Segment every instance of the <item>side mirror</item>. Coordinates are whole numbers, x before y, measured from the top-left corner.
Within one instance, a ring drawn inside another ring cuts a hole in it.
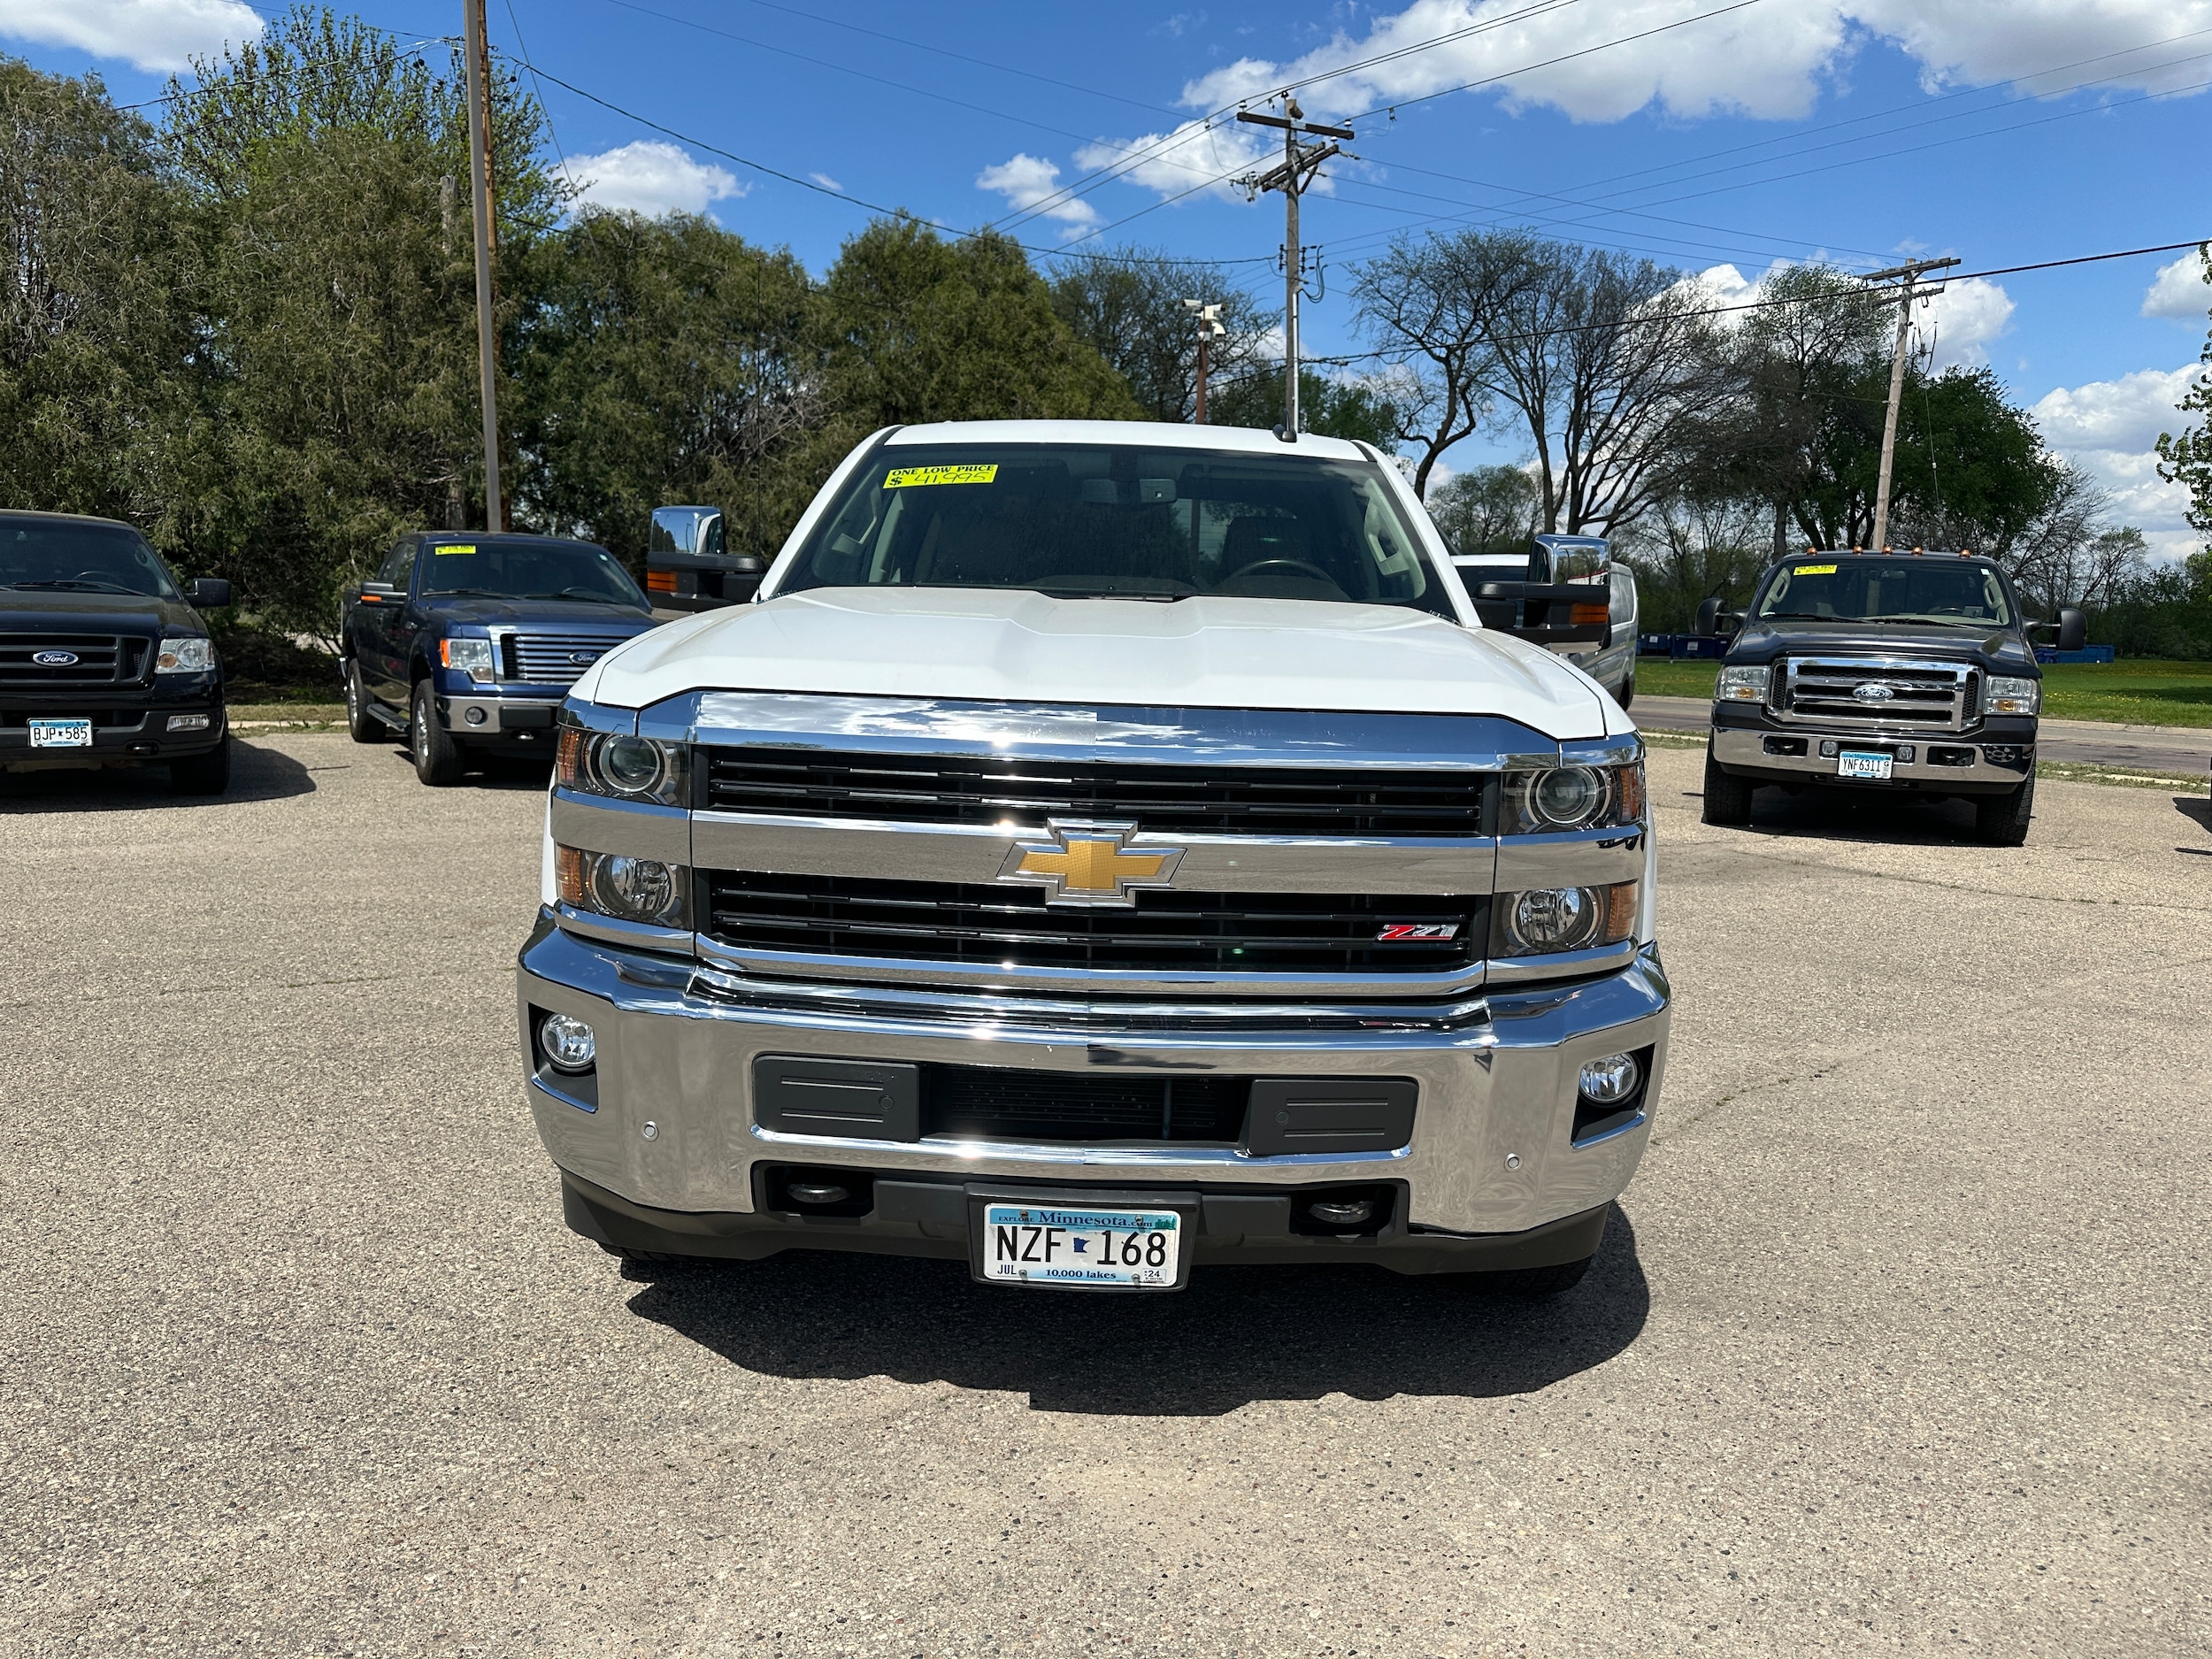
[[[1695,633],[1701,636],[1710,636],[1717,631],[1722,605],[1720,599],[1716,596],[1704,599],[1698,607],[1695,622]]]
[[[2085,647],[2086,623],[2085,612],[2071,606],[2061,608],[2056,618],[2057,632],[2056,649],[2063,652],[2078,651]]]
[[[227,579],[195,579],[188,584],[187,595],[189,603],[196,609],[225,608],[232,604],[232,586]]]
[[[401,595],[399,588],[394,584],[379,581],[364,581],[359,587],[358,598],[362,603],[373,604],[396,601]]]

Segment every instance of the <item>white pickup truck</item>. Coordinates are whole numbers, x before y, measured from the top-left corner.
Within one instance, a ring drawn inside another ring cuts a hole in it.
[[[1640,740],[1617,703],[1545,649],[1481,626],[1441,542],[1396,468],[1364,444],[1219,428],[1125,423],[1003,422],[905,427],[875,434],[839,467],[766,572],[755,601],[670,624],[611,651],[578,681],[562,711],[537,925],[520,954],[519,1018],[528,1100],[575,1231],[624,1256],[753,1259],[795,1247],[954,1257],[987,1282],[1137,1293],[1175,1289],[1208,1262],[1359,1262],[1548,1293],[1578,1279],[1644,1150],[1666,1058],[1671,997],[1654,934],[1654,857]]]

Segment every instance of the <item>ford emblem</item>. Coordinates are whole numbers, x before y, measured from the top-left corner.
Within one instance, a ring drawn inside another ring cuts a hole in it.
[[[1886,703],[1895,696],[1894,689],[1888,685],[1877,683],[1864,683],[1855,687],[1851,695],[1855,699],[1863,703]]]
[[[77,654],[66,650],[51,649],[40,651],[33,655],[31,661],[36,665],[49,667],[65,667],[78,664],[81,659]]]
[[[595,662],[598,652],[576,651],[570,654],[569,661],[572,665],[587,666]]]

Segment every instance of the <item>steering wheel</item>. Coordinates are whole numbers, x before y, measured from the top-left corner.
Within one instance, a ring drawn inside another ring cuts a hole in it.
[[[1223,579],[1223,585],[1233,584],[1254,573],[1279,569],[1308,575],[1340,590],[1340,586],[1330,573],[1310,562],[1293,557],[1278,556],[1266,557],[1250,563]]]

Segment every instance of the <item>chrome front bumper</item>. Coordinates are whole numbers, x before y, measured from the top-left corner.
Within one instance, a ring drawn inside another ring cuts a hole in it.
[[[755,1210],[755,1164],[799,1164],[972,1180],[1031,1180],[1198,1189],[1386,1181],[1404,1183],[1409,1227],[1471,1235],[1519,1233],[1601,1208],[1625,1188],[1643,1154],[1666,1063],[1671,989],[1650,947],[1620,971],[1568,987],[1490,989],[1450,1004],[1294,1003],[1269,1006],[1103,1003],[778,980],[713,972],[677,957],[571,936],[546,915],[519,957],[518,1012],[526,1055],[534,1009],[585,1018],[598,1035],[593,1085],[581,1090],[540,1066],[526,1087],[541,1140],[565,1174],[631,1204],[664,1212],[748,1214]],[[749,1095],[753,1058],[765,1053],[1092,1072],[1098,1069],[1294,1077],[1386,1075],[1416,1079],[1420,1089],[1411,1144],[1394,1152],[1257,1156],[1221,1146],[1025,1144],[831,1138],[764,1131],[754,1122]],[[1654,1053],[1640,1113],[1578,1144],[1571,1139],[1580,1066],[1593,1058],[1647,1048]]]
[[[1951,733],[1867,734],[1801,726],[1784,732],[1747,727],[1716,726],[1712,734],[1712,757],[1724,767],[1736,772],[1784,774],[1812,780],[1838,778],[1838,759],[1819,754],[1821,742],[1831,740],[1846,749],[1893,750],[1904,743],[1915,748],[1914,760],[1893,762],[1893,783],[1927,789],[1957,787],[1991,789],[2016,787],[2027,778],[2033,765],[2033,741],[2000,745],[2026,757],[2021,764],[2008,766],[1991,763],[1980,741]],[[1967,764],[1939,764],[1929,758],[1935,751],[1971,757]],[[1774,753],[1770,744],[1802,744],[1803,754]],[[1851,780],[1852,787],[1883,787]]]

